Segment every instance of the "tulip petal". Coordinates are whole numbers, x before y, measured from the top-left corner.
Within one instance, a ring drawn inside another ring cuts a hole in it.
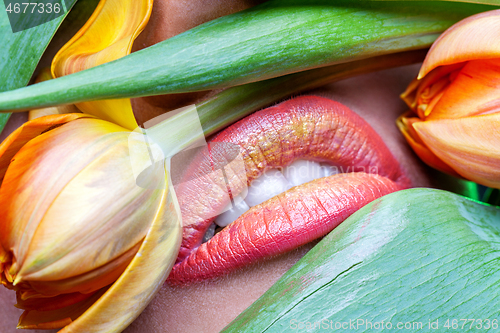
[[[84,300],[92,296],[95,292],[87,294],[77,293],[66,294],[60,295],[53,297],[42,297],[23,299],[21,293],[17,293],[17,302],[16,307],[25,310],[50,311],[59,309],[75,304]]]
[[[14,156],[27,142],[48,130],[56,127],[76,119],[83,118],[88,118],[93,116],[82,114],[66,114],[64,115],[56,115],[48,117],[45,117],[27,122],[10,134],[0,145],[0,184],[1,184],[11,160]]]
[[[422,78],[434,69],[440,66],[449,65],[477,59],[485,59],[500,58],[500,43],[496,42],[500,39],[500,9],[477,14],[469,17],[457,23],[444,32],[433,44],[422,66],[418,77]]]
[[[482,114],[488,112],[492,112],[491,103],[498,99],[500,83],[500,58],[498,59],[469,61],[460,71],[456,77],[446,89],[435,106],[425,119],[429,120],[458,118]]]
[[[113,283],[123,272],[129,264],[142,243],[142,241],[119,257],[94,270],[85,273],[80,275],[62,280],[36,281],[28,281],[31,288],[40,294],[35,296],[45,295],[50,296],[76,292],[83,293],[90,293],[102,288]]]
[[[104,288],[98,292],[79,302],[63,308],[59,309],[46,311],[28,310],[21,315],[17,328],[28,329],[54,329],[69,325],[72,321],[77,319],[80,316],[96,302],[104,293],[107,290]]]
[[[412,124],[421,139],[437,157],[450,166],[463,177],[483,185],[500,189],[500,113],[455,119],[448,119],[419,122]]]
[[[151,15],[153,0],[130,0],[126,1],[112,0],[101,0],[93,14],[82,28],[55,56],[52,63],[52,74],[55,78],[73,73],[118,59],[130,53],[134,41],[146,25]],[[138,126],[133,113],[129,98],[113,100],[80,103],[76,106],[84,112],[115,123],[132,130]]]
[[[29,111],[29,120],[42,117],[43,116],[55,114],[81,113],[72,103],[68,105],[62,105],[51,107],[44,108],[40,109],[34,109]],[[51,71],[52,70],[48,67],[41,70],[36,79],[35,82],[36,83],[52,79]]]
[[[399,117],[396,122],[398,127],[405,138],[414,151],[419,157],[424,162],[431,167],[454,176],[460,177],[453,169],[437,157],[426,145],[420,138],[418,134],[414,128],[414,124],[422,122],[419,118],[412,116],[414,114],[411,112],[407,112]]]
[[[109,148],[110,140],[114,139],[113,132],[124,133],[129,133],[123,128],[108,122],[87,118],[91,116],[72,115],[72,118],[82,118],[66,123],[55,131],[49,131],[32,139],[20,149],[11,161],[0,189],[0,196],[2,203],[0,207],[0,216],[2,220],[0,224],[0,241],[4,249],[12,252],[15,260],[11,268],[12,275],[16,275],[22,268],[27,255],[31,250],[32,240],[38,229],[39,224],[54,201],[69,182],[76,175],[105,150]],[[47,116],[27,123],[37,124],[46,119],[71,117],[71,115]],[[62,214],[56,219],[60,224],[55,230],[67,225],[60,223],[61,219],[67,222],[72,220],[70,215],[66,218]],[[48,260],[53,261],[58,259],[56,250]],[[43,132],[42,128],[36,126],[37,132],[29,134],[39,134]],[[80,131],[74,131],[79,127],[83,128],[85,135],[81,135]],[[65,163],[61,163],[61,156],[65,156]],[[37,265],[45,265],[49,263],[41,261]],[[78,210],[74,209],[69,214],[76,214]],[[96,138],[105,138],[96,142]],[[78,201],[72,203],[78,206]]]
[[[94,303],[83,315],[62,329],[59,333],[80,332],[90,333],[97,332],[120,332],[132,322],[142,311],[152,299],[164,282],[176,259],[181,239],[181,220],[180,213],[173,187],[169,186],[168,191],[163,191],[163,201],[158,210],[157,215],[140,249],[126,270],[101,298]]]

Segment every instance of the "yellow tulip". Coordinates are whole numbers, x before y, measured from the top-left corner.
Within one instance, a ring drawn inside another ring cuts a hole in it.
[[[401,116],[396,123],[411,146],[419,157],[430,166],[453,175],[465,178],[490,187],[500,188],[500,45],[497,41],[500,37],[500,9],[475,15],[459,22],[447,30],[436,40],[425,59],[417,79],[412,82],[402,96],[412,111]]]
[[[164,167],[160,173],[147,173],[140,179],[143,185],[137,186],[135,169],[149,163],[148,156],[131,156],[130,143],[135,140],[141,144],[141,134],[133,133],[118,125],[83,114],[49,115],[29,121],[9,136],[0,146],[0,280],[3,285],[17,292],[18,307],[25,309],[17,327],[49,329],[66,326],[61,332],[119,332],[134,320],[146,306],[163,283],[176,259],[181,239],[181,219],[174,193],[166,186],[157,186],[168,183]]]
[[[52,62],[51,68],[52,76],[55,78],[73,73],[112,61],[125,56],[131,52],[133,42],[145,27],[151,15],[153,0],[101,0],[91,17],[75,36],[59,50]],[[81,111],[115,123],[128,129],[133,130],[138,126],[133,113],[130,99],[113,99],[80,103],[76,105]]]

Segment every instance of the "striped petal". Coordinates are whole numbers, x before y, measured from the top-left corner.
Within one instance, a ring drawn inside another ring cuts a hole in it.
[[[489,187],[500,188],[500,113],[476,116],[457,119],[446,119],[413,123],[413,127],[427,147],[441,160],[450,166],[459,174],[465,178]]]
[[[55,56],[52,63],[52,77],[58,77],[73,73],[118,59],[130,53],[133,42],[144,28],[148,21],[151,13],[153,0],[129,0],[125,1],[113,0],[101,0],[92,16],[82,28]],[[132,130],[138,126],[133,113],[129,98],[113,100],[80,103],[76,106],[84,112],[115,123]]]
[[[434,43],[425,59],[419,74],[419,79],[423,77],[439,66],[449,65],[477,59],[485,59],[500,58],[500,43],[496,42],[500,39],[500,9],[471,16],[457,23],[444,32]]]

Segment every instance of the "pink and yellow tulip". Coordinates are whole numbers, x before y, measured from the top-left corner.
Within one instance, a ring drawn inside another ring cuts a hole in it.
[[[500,188],[500,46],[496,42],[500,37],[500,9],[472,16],[454,25],[436,40],[425,59],[417,79],[412,82],[402,96],[412,111],[401,116],[398,120],[398,126],[411,146],[420,158],[430,166],[453,175],[465,178],[490,187]]]
[[[11,134],[0,146],[0,272],[0,280],[3,285],[17,292],[18,307],[25,310],[17,327],[50,329],[66,326],[62,332],[104,332],[120,331],[134,320],[147,305],[166,278],[177,256],[181,236],[180,213],[167,186],[158,187],[158,183],[167,183],[166,173],[152,173],[141,181],[143,185],[149,182],[152,186],[141,187],[136,184],[133,163],[148,163],[130,157],[131,132],[120,126],[82,114],[47,116],[30,121]],[[123,308],[133,303],[133,309]]]

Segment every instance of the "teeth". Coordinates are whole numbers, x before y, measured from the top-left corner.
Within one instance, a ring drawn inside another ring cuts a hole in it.
[[[272,169],[267,171],[257,179],[253,181],[251,185],[248,190],[248,194],[244,200],[248,205],[248,206],[252,207],[261,203],[293,187],[290,183],[278,169]]]
[[[324,177],[324,172],[320,164],[316,162],[312,161],[301,160],[297,160],[285,168],[283,173],[286,178],[293,186],[297,186],[311,181],[320,178]]]
[[[326,177],[340,173],[341,173],[341,169],[340,171],[339,167],[330,165],[325,163],[321,163],[322,176],[320,177]]]
[[[234,199],[235,205],[224,212],[218,216],[214,222],[219,226],[224,227],[235,221],[242,214],[250,209],[250,208],[244,200],[243,201],[240,195]]]
[[[214,235],[215,233],[215,229],[216,227],[214,223],[211,223],[211,224],[207,230],[204,236],[203,235],[202,243],[204,243],[211,239]]]
[[[267,171],[257,179],[252,182],[248,189],[248,193],[243,193],[234,198],[234,205],[230,203],[216,219],[207,232],[204,238],[208,240],[213,236],[215,228],[215,224],[221,227],[225,227],[239,218],[244,213],[252,207],[261,203],[291,188],[311,181],[320,178],[329,176],[340,173],[339,168],[325,163],[303,160],[298,160],[284,168],[283,173],[276,169],[272,169]]]

